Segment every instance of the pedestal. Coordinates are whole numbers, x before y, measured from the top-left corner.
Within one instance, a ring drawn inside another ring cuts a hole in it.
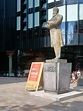
[[[68,92],[70,87],[70,82],[71,68],[71,63],[66,63],[68,62],[64,60],[54,61],[56,60],[52,61],[54,60],[50,61],[46,61],[46,63],[44,63],[44,91],[52,92],[61,93]]]

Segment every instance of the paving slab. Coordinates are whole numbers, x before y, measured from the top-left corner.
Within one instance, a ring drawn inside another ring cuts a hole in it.
[[[73,87],[71,85],[70,91],[66,93],[60,94],[58,94],[54,92],[55,93],[51,92],[48,92],[43,90],[33,91],[29,91],[29,94],[32,95],[46,99],[48,99],[56,101],[61,101],[69,99],[83,95],[83,86],[79,86]]]

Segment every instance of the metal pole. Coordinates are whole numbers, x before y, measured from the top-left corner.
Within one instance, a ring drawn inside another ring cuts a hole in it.
[[[12,74],[12,55],[9,55],[9,76],[13,75]]]

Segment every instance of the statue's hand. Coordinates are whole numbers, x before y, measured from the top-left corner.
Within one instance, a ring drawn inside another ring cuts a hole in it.
[[[50,29],[51,29],[53,24],[54,24],[54,21],[47,21],[47,28]]]

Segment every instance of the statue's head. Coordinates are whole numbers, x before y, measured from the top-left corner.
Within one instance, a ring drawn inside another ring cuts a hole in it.
[[[53,15],[56,15],[59,11],[60,10],[56,7],[54,7],[53,10]]]

